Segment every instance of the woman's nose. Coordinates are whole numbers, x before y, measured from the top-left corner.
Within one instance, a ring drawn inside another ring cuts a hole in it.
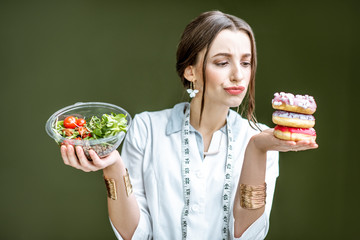
[[[242,69],[240,64],[237,64],[237,65],[233,67],[231,80],[234,81],[239,81],[243,79],[244,77],[243,69]]]

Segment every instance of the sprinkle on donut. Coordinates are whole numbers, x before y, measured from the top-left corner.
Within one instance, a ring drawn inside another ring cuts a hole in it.
[[[298,113],[290,112],[279,110],[278,110],[274,112],[273,115],[274,116],[286,118],[294,118],[304,120],[315,121],[315,117],[313,115],[303,114]]]
[[[313,114],[316,110],[317,106],[315,101],[313,97],[308,95],[294,95],[290,93],[279,92],[281,93],[276,92],[273,99],[272,100],[272,105],[274,109],[276,109],[307,114]]]

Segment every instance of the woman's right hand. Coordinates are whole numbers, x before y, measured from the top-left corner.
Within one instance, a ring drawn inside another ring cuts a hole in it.
[[[117,150],[113,151],[106,158],[101,158],[96,154],[94,150],[89,150],[90,158],[91,156],[92,161],[89,161],[86,157],[82,148],[83,147],[77,146],[75,148],[71,145],[67,144],[61,146],[61,154],[64,164],[86,172],[97,171],[103,169],[112,165],[118,162],[122,162],[121,156]]]
[[[275,137],[273,133],[274,129],[267,129],[258,134],[253,136],[251,140],[254,144],[256,148],[262,152],[271,151],[278,151],[282,152],[297,151],[302,151],[307,150],[314,149],[318,148],[318,144],[313,140],[303,140],[295,142],[296,141],[291,141],[281,140]]]

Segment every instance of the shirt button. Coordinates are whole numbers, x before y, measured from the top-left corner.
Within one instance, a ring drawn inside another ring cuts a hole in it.
[[[199,210],[199,206],[195,204],[195,205],[192,206],[191,209],[193,212],[198,212]]]

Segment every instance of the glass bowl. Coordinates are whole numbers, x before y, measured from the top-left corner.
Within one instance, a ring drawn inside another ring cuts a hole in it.
[[[47,134],[55,140],[59,145],[66,144],[70,144],[76,146],[82,146],[82,147],[87,158],[91,161],[91,158],[89,154],[89,150],[92,149],[97,153],[100,158],[106,157],[108,155],[113,151],[117,149],[123,140],[126,134],[125,132],[121,132],[114,136],[98,139],[92,139],[88,140],[84,139],[80,140],[70,139],[65,138],[56,132],[55,127],[56,122],[63,120],[68,116],[72,116],[80,118],[89,119],[93,116],[96,116],[100,118],[104,114],[108,114],[113,113],[118,114],[122,114],[126,115],[127,125],[126,131],[127,131],[132,121],[130,114],[122,108],[118,106],[112,104],[99,102],[79,102],[61,109],[53,114],[47,121],[45,127]]]

